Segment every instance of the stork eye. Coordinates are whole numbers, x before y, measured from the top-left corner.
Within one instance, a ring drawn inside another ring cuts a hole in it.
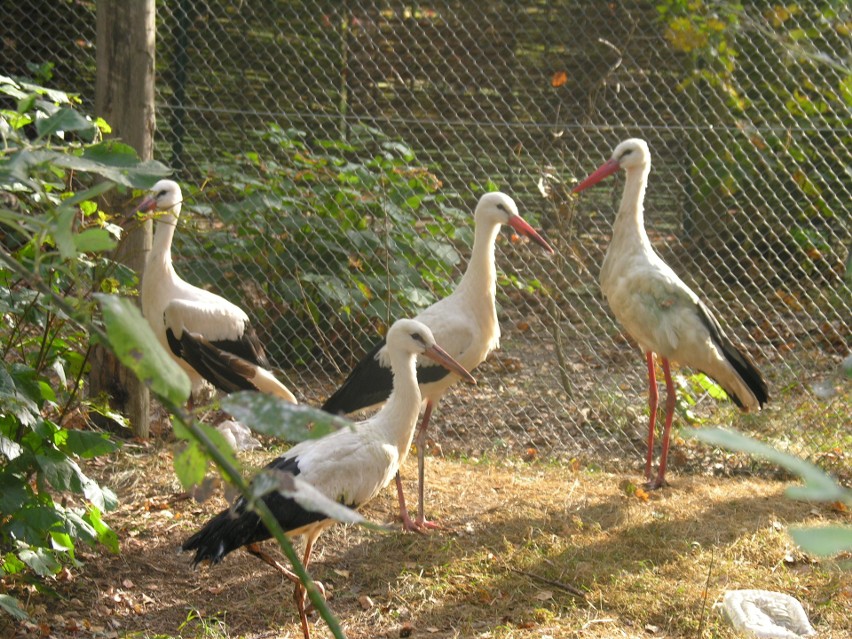
[[[503,203],[500,203],[495,207],[499,210],[503,211],[503,212],[508,214],[508,211],[506,207]]]
[[[165,196],[167,193],[167,191],[166,190],[162,190],[158,192],[155,197],[158,199]]]
[[[421,344],[425,344],[425,341],[422,335],[418,333],[412,333],[411,336],[413,340]]]
[[[619,159],[623,159],[624,158],[632,153],[634,149],[630,148],[628,148],[623,151],[619,158]]]

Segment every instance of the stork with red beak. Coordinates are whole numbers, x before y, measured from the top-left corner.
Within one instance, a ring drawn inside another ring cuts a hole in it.
[[[389,484],[409,452],[421,403],[421,397],[416,376],[415,357],[424,357],[469,383],[475,383],[473,377],[438,344],[429,328],[416,320],[400,319],[392,325],[386,336],[386,352],[391,372],[393,389],[382,409],[371,418],[317,439],[301,442],[267,465],[267,469],[292,473],[311,485],[331,500],[358,509],[374,498]],[[224,510],[183,543],[182,549],[196,552],[192,564],[207,560],[217,564],[232,551],[242,547],[280,572],[295,585],[294,597],[299,613],[305,639],[310,639],[305,606],[306,594],[298,576],[260,549],[259,543],[271,537],[269,531],[254,511],[248,509],[245,499],[240,498],[232,508]],[[314,542],[324,530],[335,523],[325,513],[308,511],[294,500],[276,491],[263,496],[263,500],[288,536],[305,535],[304,566],[308,566]]]
[[[613,227],[612,238],[601,268],[600,277],[601,288],[616,318],[645,352],[648,372],[650,413],[645,475],[652,490],[666,485],[665,474],[676,396],[670,370],[670,360],[698,369],[715,380],[743,412],[759,410],[768,400],[767,386],[761,374],[748,358],[732,344],[711,311],[662,259],[654,250],[644,228],[644,196],[651,165],[649,147],[643,139],[628,139],[616,147],[611,158],[574,188],[573,192],[580,192],[622,169],[627,173],[621,202]],[[655,355],[660,357],[667,389],[661,457],[656,477],[652,480],[652,464],[658,396],[655,367]]]
[[[501,225],[506,224],[553,254],[553,249],[519,214],[516,203],[507,195],[494,191],[481,197],[475,211],[475,236],[471,256],[466,271],[453,293],[423,311],[414,318],[430,327],[436,338],[460,364],[470,371],[484,361],[488,353],[499,346],[500,331],[495,304],[496,288],[495,244]],[[392,380],[385,341],[379,341],[357,364],[343,383],[326,401],[322,408],[330,413],[348,413],[373,406],[385,401],[390,392]],[[426,406],[416,437],[418,464],[418,513],[415,522],[411,519],[406,506],[400,477],[396,478],[402,521],[405,529],[421,532],[436,525],[424,518],[425,451],[426,432],[433,409],[441,397],[459,378],[442,367],[432,365],[421,358],[418,362],[417,376]]]

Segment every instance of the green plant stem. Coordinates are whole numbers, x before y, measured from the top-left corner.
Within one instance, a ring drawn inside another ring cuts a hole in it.
[[[248,485],[237,469],[233,467],[198,425],[183,408],[176,405],[167,398],[158,395],[159,400],[187,429],[204,448],[222,472],[238,489],[258,515],[271,534],[278,542],[282,550],[292,566],[293,570],[305,587],[309,598],[332,632],[336,639],[345,639],[342,629],[294,550],[282,528],[263,500],[255,500]],[[78,311],[52,290],[40,275],[28,271],[11,256],[5,249],[0,248],[0,261],[50,300],[52,305],[64,313],[83,330],[93,335],[108,348],[110,343],[104,330],[91,322],[82,320],[75,317]]]
[[[205,449],[228,480],[236,486],[249,505],[256,513],[278,543],[306,590],[309,598],[327,624],[333,635],[338,639],[345,639],[342,629],[299,558],[286,534],[266,504],[261,500],[254,499],[249,485],[238,471],[207,436],[195,420],[191,419],[185,410],[173,404],[162,396],[160,400],[172,414],[180,420],[182,424]]]

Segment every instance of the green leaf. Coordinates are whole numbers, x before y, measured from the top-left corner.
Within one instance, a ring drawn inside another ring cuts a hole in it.
[[[89,202],[96,205],[95,203],[91,201],[108,191],[114,188],[116,184],[106,181],[102,181],[89,188],[82,191],[77,192],[72,196],[62,201],[62,207],[71,207]]]
[[[37,547],[35,548],[26,548],[19,551],[17,556],[35,572],[40,576],[46,577],[56,573],[61,567],[59,563],[51,552],[46,549]]]
[[[51,448],[43,451],[39,454],[35,454],[35,458],[45,478],[50,484],[54,488],[58,491],[71,491],[80,492],[80,486],[79,482],[75,482],[77,475],[74,462],[67,457],[61,452]]]
[[[271,395],[248,391],[231,394],[221,400],[221,407],[235,418],[257,432],[275,436],[288,441],[298,441],[321,437],[339,428],[351,426],[351,422],[318,409],[305,405],[296,405]]]
[[[23,114],[28,112],[32,109],[35,104],[37,97],[36,93],[31,93],[25,97],[20,99],[17,104],[17,109],[16,109],[19,114]]]
[[[852,527],[844,526],[829,526],[816,528],[815,527],[790,527],[789,532],[796,543],[806,552],[817,555],[827,557],[852,550]]]
[[[42,149],[30,153],[25,158],[28,164],[50,164],[66,169],[99,175],[117,184],[132,188],[147,188],[159,179],[170,174],[171,170],[163,164],[156,161],[137,162],[128,167],[125,157],[111,158],[107,155],[105,162],[92,158],[91,154],[77,155]]]
[[[2,565],[0,565],[0,570],[6,574],[17,574],[25,570],[26,566],[13,552],[7,552],[3,557]]]
[[[828,475],[818,467],[807,461],[786,453],[734,431],[719,428],[697,429],[688,428],[683,430],[684,436],[695,438],[715,446],[743,452],[764,458],[798,475],[805,481],[805,485],[787,488],[786,494],[789,498],[796,499],[822,501],[841,501],[852,502],[852,494],[840,486]]]
[[[697,373],[690,376],[690,379],[698,386],[710,395],[714,399],[722,401],[727,400],[728,396],[724,389],[703,373]]]
[[[138,154],[132,146],[117,140],[107,140],[98,144],[92,145],[83,150],[80,156],[85,159],[104,166],[129,168],[138,165],[140,162]]]
[[[63,430],[63,439],[61,447],[71,453],[78,455],[83,458],[92,458],[115,451],[118,447],[110,440],[108,435],[89,431],[71,430]],[[57,440],[57,445],[60,445]]]
[[[148,384],[156,395],[167,399],[174,404],[181,405],[185,404],[189,396],[191,388],[189,379],[186,374],[163,349],[147,322],[133,302],[129,299],[107,294],[95,294],[102,307],[107,337],[113,350],[121,362],[136,374],[139,379]]]
[[[187,443],[184,449],[174,456],[173,466],[182,486],[187,490],[202,482],[206,473],[208,462],[208,457],[197,442],[193,441]]]
[[[73,224],[76,212],[72,207],[58,209],[58,215],[55,222],[51,227],[54,240],[62,258],[67,260],[76,257],[77,253],[73,237]]]
[[[117,534],[103,521],[100,509],[91,504],[84,518],[92,527],[95,531],[100,542],[109,549],[112,553],[119,554],[119,540]]]
[[[11,513],[16,512],[25,505],[30,495],[27,489],[28,484],[20,478],[5,470],[0,473],[0,512],[5,513]],[[0,448],[0,455],[4,451]],[[15,457],[9,457],[10,460]]]
[[[68,107],[63,107],[47,118],[36,119],[36,127],[39,137],[45,137],[60,132],[83,131],[87,131],[94,128],[94,124],[76,110]]]
[[[79,253],[92,252],[98,252],[112,250],[116,245],[115,241],[107,230],[102,228],[92,228],[84,230],[73,238],[76,249]]]
[[[18,619],[24,620],[29,618],[26,612],[20,608],[16,599],[6,594],[0,594],[0,610],[2,610],[8,614]]]

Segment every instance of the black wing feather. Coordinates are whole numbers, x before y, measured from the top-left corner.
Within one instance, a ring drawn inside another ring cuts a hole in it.
[[[385,401],[390,395],[393,385],[393,377],[390,368],[384,366],[377,360],[377,354],[386,343],[384,339],[374,345],[356,365],[342,384],[323,404],[322,410],[334,414],[347,414]],[[418,383],[421,384],[438,381],[451,374],[447,369],[439,365],[417,365],[416,372]]]
[[[258,366],[268,369],[271,367],[261,343],[256,333],[251,325],[247,325],[243,334],[238,340],[209,340],[212,345]]]
[[[333,414],[347,414],[383,402],[389,397],[393,386],[393,376],[390,368],[381,365],[377,358],[377,354],[386,343],[384,338],[372,347],[356,365],[342,384],[325,402],[321,409]]]
[[[700,299],[696,304],[699,317],[710,333],[711,338],[731,365],[756,397],[761,407],[768,401],[768,387],[760,372],[745,355],[740,352],[727,337],[716,319],[710,310]],[[727,393],[739,408],[743,407],[742,401],[733,393],[729,390],[725,389]]]
[[[182,551],[196,551],[191,564],[195,565],[205,560],[217,563],[232,551],[249,544],[261,542],[271,537],[269,531],[255,512],[247,510],[245,498],[239,498],[232,508],[226,509],[215,516],[200,530],[193,535],[182,544]],[[291,498],[285,497],[277,491],[266,495],[262,498],[286,533],[306,525],[328,519],[326,514],[306,510]],[[282,456],[269,463],[266,468],[293,473],[294,476],[299,474],[298,458]]]
[[[250,380],[256,372],[254,365],[242,358],[217,346],[217,343],[211,342],[200,335],[184,330],[179,341],[173,334],[171,329],[167,329],[167,338],[170,345],[174,342],[178,347],[172,346],[172,350],[195,369],[198,373],[219,390],[230,393],[241,390],[258,390]]]

